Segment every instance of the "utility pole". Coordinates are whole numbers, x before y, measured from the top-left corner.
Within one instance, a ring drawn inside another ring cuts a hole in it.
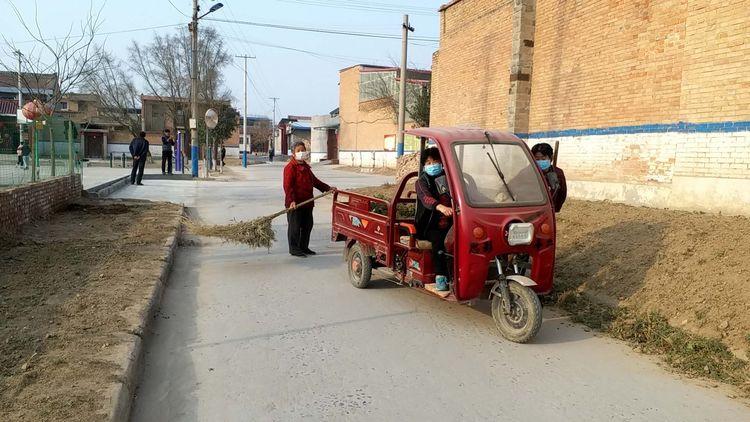
[[[407,66],[408,34],[411,30],[412,33],[415,29],[409,25],[409,18],[408,14],[403,15],[402,34],[402,52],[400,72],[399,105],[397,141],[397,157],[401,157],[404,152],[404,140],[406,95]]]
[[[277,127],[275,122],[276,116],[276,103],[279,98],[277,97],[270,97],[270,98],[273,102],[273,110],[272,131],[272,138],[269,143],[269,150],[274,149],[275,149],[275,145],[276,131]]]
[[[22,70],[22,54],[19,49],[14,52],[18,57],[18,69],[17,78],[18,100],[18,110],[22,109],[23,105],[22,92],[22,78],[21,74]],[[18,122],[19,134],[19,144],[23,142],[23,124]]]
[[[247,168],[247,156],[248,150],[247,143],[247,84],[248,78],[247,63],[247,59],[254,59],[256,56],[240,55],[235,56],[235,57],[244,59],[244,95],[243,118],[243,155],[242,164],[243,168]]]
[[[198,59],[197,55],[198,33],[198,0],[193,0],[193,7],[192,20],[189,27],[191,34],[191,118],[189,123],[191,139],[191,157],[192,177],[198,177],[199,144],[197,127],[198,117],[198,97],[197,93],[198,89],[198,68],[197,63]]]

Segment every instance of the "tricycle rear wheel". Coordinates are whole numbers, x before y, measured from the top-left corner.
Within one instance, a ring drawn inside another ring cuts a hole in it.
[[[347,263],[350,282],[355,287],[362,289],[366,288],[370,282],[372,270],[372,263],[370,257],[364,254],[362,249],[358,243],[356,243],[350,248]]]
[[[492,306],[492,315],[498,329],[505,338],[511,341],[519,343],[525,343],[531,340],[537,333],[541,327],[542,319],[542,310],[540,300],[534,291],[514,281],[508,281],[508,288],[511,301],[510,308],[510,313],[506,314],[503,305],[503,298],[499,295],[493,295]]]

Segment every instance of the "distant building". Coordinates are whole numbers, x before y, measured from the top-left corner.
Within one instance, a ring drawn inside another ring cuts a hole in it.
[[[270,118],[266,116],[253,115],[247,117],[247,126],[246,131],[248,140],[247,151],[254,153],[262,153],[267,154],[272,136],[272,128],[273,124]],[[242,129],[243,120],[242,116],[238,116],[237,125],[235,130],[231,138],[225,141],[228,156],[237,156],[241,157],[245,147],[245,141],[243,138],[243,127]]]
[[[19,128],[17,122],[18,98],[18,73],[11,71],[0,71],[0,152],[7,153],[15,153],[20,140],[19,135]],[[34,98],[46,99],[53,95],[58,87],[57,74],[46,74],[22,73],[22,80],[21,89],[23,104]]]
[[[338,160],[338,144],[339,116],[339,109],[337,108],[328,114],[322,115],[312,116],[311,121],[311,135],[310,142],[311,162],[317,162],[327,160],[333,161]]]
[[[304,116],[290,115],[285,118],[282,118],[277,125],[277,131],[275,141],[275,151],[277,155],[286,155],[290,154],[290,148],[295,142],[302,141],[306,144],[309,150],[310,144],[310,131],[312,122],[310,116]]]
[[[22,72],[22,78],[21,91],[24,98],[24,103],[34,97],[48,98],[53,95],[58,88],[57,74],[39,74]],[[0,71],[0,99],[18,99],[18,73],[11,71]]]
[[[339,75],[340,97],[339,108],[340,128],[338,136],[338,158],[342,164],[358,166],[396,166],[396,148],[397,116],[396,109],[398,89],[401,77],[399,68],[360,64],[340,70]],[[432,72],[425,70],[408,69],[407,74],[407,93],[415,87],[430,83]],[[405,152],[417,150],[417,140],[408,140],[405,144]],[[413,121],[407,112],[406,128],[414,127]]]
[[[118,154],[127,151],[127,146],[133,137],[128,127],[108,117],[107,113],[103,112],[99,97],[94,94],[69,93],[65,95],[57,105],[56,114],[72,121],[79,125],[83,134],[83,157],[88,158],[108,158],[110,153]],[[124,111],[131,115],[132,120],[136,121],[142,109],[134,108]]]

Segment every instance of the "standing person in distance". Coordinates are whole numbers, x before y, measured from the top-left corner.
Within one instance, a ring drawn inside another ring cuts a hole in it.
[[[296,142],[292,148],[293,155],[284,169],[283,178],[283,184],[285,195],[285,207],[293,211],[287,212],[288,226],[288,236],[289,252],[292,256],[304,257],[317,254],[309,248],[310,235],[313,227],[313,212],[314,202],[301,206],[296,205],[313,197],[313,187],[324,192],[336,189],[319,180],[313,173],[307,161],[310,156],[303,142]]]
[[[173,149],[175,142],[171,136],[170,129],[166,128],[168,129],[164,129],[163,136],[161,137],[162,147],[162,155],[161,170],[163,175],[166,174],[165,167],[166,167],[169,175],[172,175],[172,171]]]
[[[554,152],[552,146],[547,143],[540,143],[533,146],[531,151],[535,158],[537,164],[545,175],[551,194],[555,211],[559,213],[567,197],[567,192],[566,179],[563,170],[556,166],[552,166],[552,159]]]
[[[133,184],[142,185],[141,181],[143,176],[146,161],[149,150],[149,142],[145,139],[146,135],[145,131],[141,131],[138,137],[134,138],[129,145],[129,150],[134,163],[131,172],[131,185]]]

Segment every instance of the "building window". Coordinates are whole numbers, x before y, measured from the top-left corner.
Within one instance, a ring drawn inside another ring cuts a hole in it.
[[[59,109],[63,111],[68,110],[68,102],[66,101],[61,101],[59,104]]]

